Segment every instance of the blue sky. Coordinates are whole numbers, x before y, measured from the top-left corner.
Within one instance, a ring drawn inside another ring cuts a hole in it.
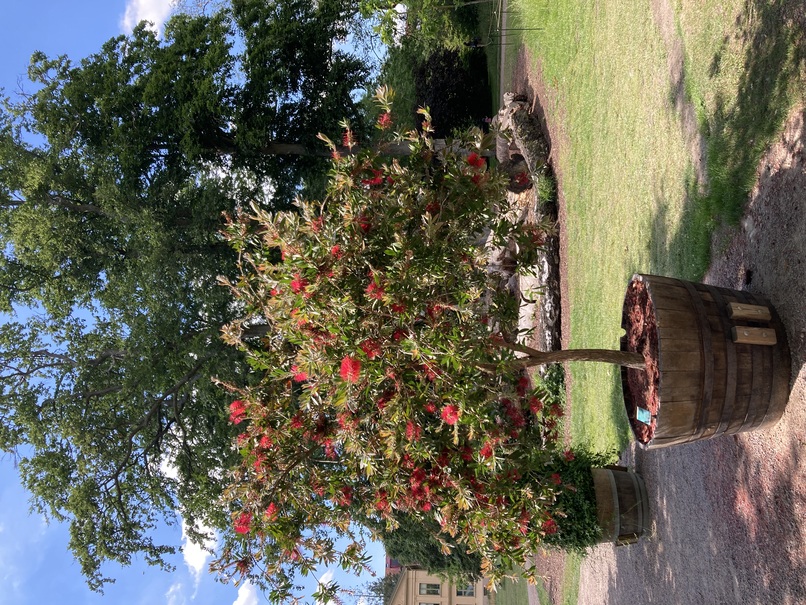
[[[5,457],[0,460],[0,599],[0,605],[39,605],[43,603],[64,603],[68,605],[114,604],[119,605],[255,605],[266,600],[252,588],[220,584],[206,572],[208,560],[202,551],[191,546],[175,558],[176,572],[166,573],[137,561],[129,568],[109,566],[103,571],[118,580],[101,596],[89,590],[67,548],[69,538],[68,527],[55,523],[49,525],[38,515],[29,515],[28,496],[21,487],[11,458]],[[171,0],[0,0],[0,85],[8,95],[13,95],[24,80],[31,54],[39,49],[49,56],[66,54],[75,61],[98,50],[103,42],[116,35],[127,32],[141,19],[153,20],[159,27],[169,15]],[[167,543],[179,544],[182,540],[181,526],[160,530]],[[375,569],[383,573],[382,552],[375,547]],[[346,578],[342,584],[355,583]]]

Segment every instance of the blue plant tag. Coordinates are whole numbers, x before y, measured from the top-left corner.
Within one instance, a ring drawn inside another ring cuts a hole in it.
[[[641,422],[648,425],[651,423],[651,413],[646,408],[637,407],[636,412],[636,419]]]

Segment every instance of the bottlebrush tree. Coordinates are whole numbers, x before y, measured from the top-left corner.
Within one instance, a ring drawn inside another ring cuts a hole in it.
[[[254,385],[223,384],[234,394],[229,419],[243,429],[236,444],[244,458],[226,493],[234,524],[214,568],[230,576],[248,579],[267,588],[272,601],[292,600],[300,595],[300,578],[326,563],[359,572],[367,563],[361,519],[394,526],[396,513],[438,521],[438,539],[480,554],[483,573],[493,581],[526,558],[547,535],[558,531],[557,494],[568,488],[559,471],[574,455],[555,445],[560,407],[544,405],[512,349],[517,335],[517,300],[499,288],[500,276],[490,268],[490,245],[518,242],[513,261],[530,257],[544,239],[539,227],[513,219],[505,198],[505,179],[489,168],[482,154],[493,139],[473,130],[437,151],[429,134],[429,116],[425,114],[425,131],[394,135],[389,91],[380,90],[377,97],[383,111],[377,125],[385,139],[408,143],[412,153],[406,158],[385,157],[382,145],[359,151],[346,124],[343,144],[351,154],[327,140],[334,154],[327,196],[322,201],[298,201],[298,212],[272,213],[254,207],[231,218],[226,235],[239,254],[239,279],[225,282],[243,309],[243,318],[225,327],[225,340],[244,351],[260,380]],[[335,583],[319,587],[319,599],[338,598]],[[487,233],[487,245],[479,245],[480,236]]]

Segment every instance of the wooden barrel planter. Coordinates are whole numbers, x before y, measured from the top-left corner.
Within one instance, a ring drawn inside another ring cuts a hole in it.
[[[627,545],[635,542],[649,530],[649,517],[647,493],[643,479],[637,474],[622,467],[609,467],[601,469],[596,468],[592,469],[596,499],[598,523],[602,531],[602,541],[615,543],[617,545]]]
[[[621,350],[643,353],[647,371],[622,367],[622,381],[626,408],[632,430],[639,444],[647,448],[657,448],[772,426],[781,418],[788,400],[791,365],[785,330],[774,308],[765,298],[751,293],[651,275],[634,275],[627,290],[623,309]]]

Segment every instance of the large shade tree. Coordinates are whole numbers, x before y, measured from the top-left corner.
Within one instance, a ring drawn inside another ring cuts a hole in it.
[[[31,493],[34,508],[52,518],[70,521],[71,548],[93,588],[103,587],[103,561],[127,562],[139,552],[151,563],[163,564],[172,547],[152,541],[153,529],[162,518],[172,520],[178,509],[191,523],[223,524],[215,502],[221,487],[221,469],[231,463],[231,428],[226,425],[224,396],[209,379],[244,377],[242,354],[220,343],[219,326],[240,311],[214,279],[234,266],[232,250],[218,236],[222,211],[234,211],[241,198],[282,206],[320,169],[315,154],[308,154],[317,132],[331,130],[344,115],[359,123],[360,113],[351,93],[363,83],[367,70],[359,60],[333,45],[345,28],[338,2],[241,0],[210,16],[177,15],[166,26],[163,41],[143,26],[105,43],[99,52],[78,62],[34,54],[29,70],[33,91],[16,99],[6,99],[0,122],[0,309],[5,315],[0,332],[0,449],[16,455],[22,480]],[[279,157],[274,152],[292,149],[294,158]]]

